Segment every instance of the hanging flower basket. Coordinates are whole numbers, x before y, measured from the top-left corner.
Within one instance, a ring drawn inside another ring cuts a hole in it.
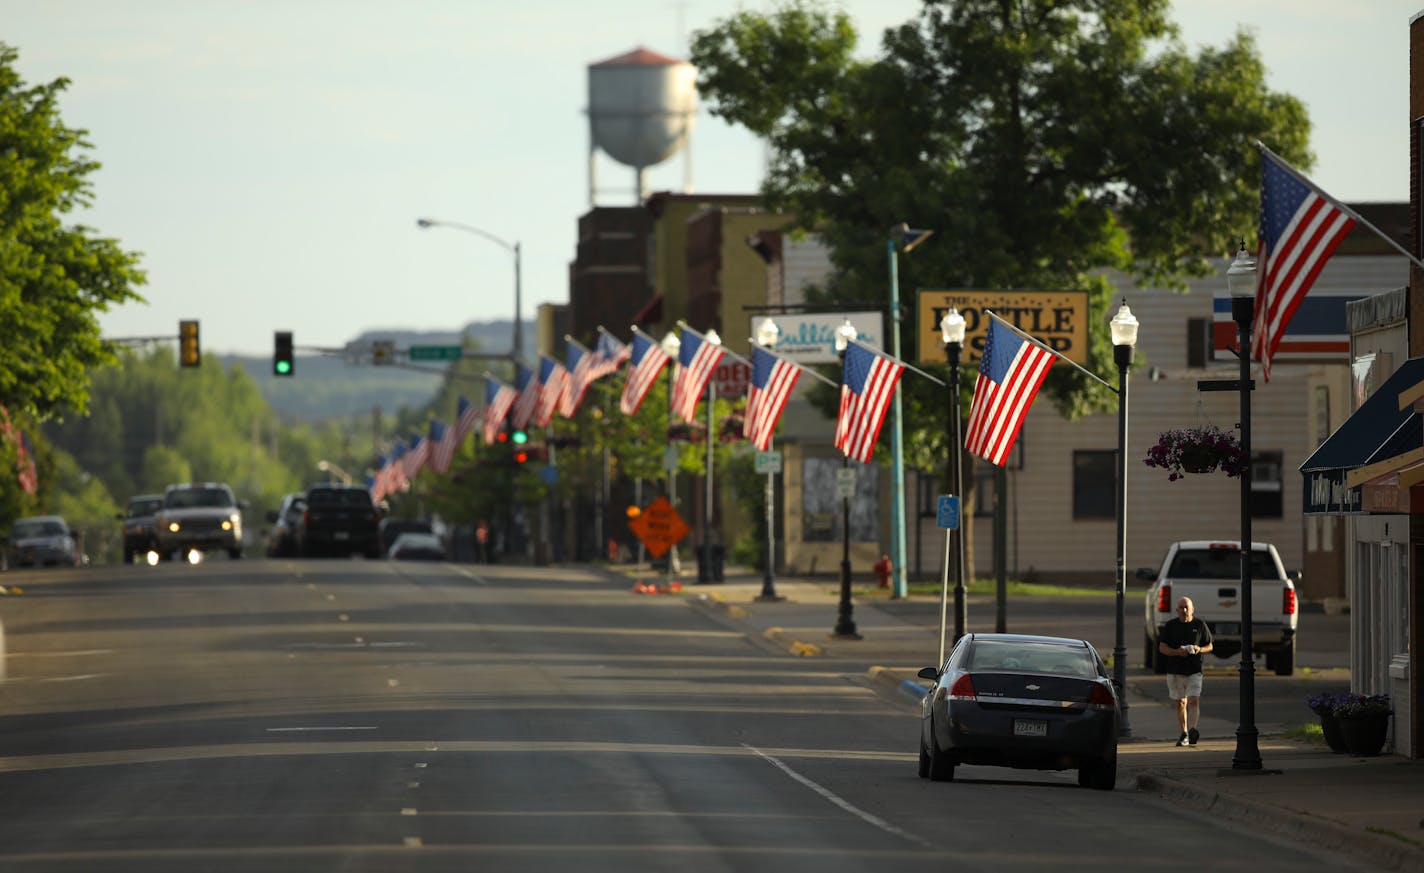
[[[1241,476],[1247,470],[1248,460],[1235,435],[1208,424],[1204,427],[1190,427],[1170,429],[1161,433],[1156,444],[1150,448],[1144,463],[1149,466],[1169,470],[1169,482],[1182,478],[1188,473],[1203,474],[1219,470],[1231,477]]]

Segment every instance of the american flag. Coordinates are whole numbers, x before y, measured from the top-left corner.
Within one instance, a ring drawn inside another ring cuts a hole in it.
[[[404,489],[409,485],[408,477],[405,475],[403,458],[406,452],[406,446],[398,441],[384,458],[377,476],[377,489],[382,497]]]
[[[541,390],[533,422],[540,428],[548,427],[554,413],[560,405],[562,396],[567,389],[568,372],[562,364],[546,356],[541,355],[540,370]]]
[[[697,404],[724,353],[720,343],[711,341],[705,336],[687,326],[682,329],[679,356],[680,369],[674,382],[671,408],[673,413],[689,423],[694,421]]]
[[[426,443],[432,446],[431,452],[427,463],[430,469],[438,474],[447,474],[456,446],[456,441],[454,437],[459,428],[448,426],[437,420],[431,419]]]
[[[573,418],[592,380],[590,375],[594,362],[594,354],[582,345],[571,339],[567,339],[567,347],[565,367],[569,374],[567,388],[561,400],[560,413],[567,418]]]
[[[856,342],[851,342],[846,348],[842,380],[840,408],[838,412],[835,445],[849,458],[865,463],[871,462],[878,435],[904,369],[903,365],[891,358]]]
[[[600,327],[598,340],[593,353],[594,357],[588,381],[592,382],[614,372],[633,355],[631,348]]]
[[[660,373],[671,359],[658,343],[641,332],[634,332],[630,361],[626,382],[620,401],[620,409],[626,416],[635,414]]]
[[[407,480],[413,480],[425,465],[428,459],[431,447],[429,441],[417,434],[411,434],[408,443],[409,447],[404,458],[404,473]]]
[[[520,394],[510,414],[511,425],[517,430],[524,429],[535,411],[540,394],[541,383],[534,372],[520,364],[516,364],[516,388]]]
[[[478,408],[462,395],[458,400],[456,422],[452,430],[454,434],[452,438],[454,450],[458,450],[468,435],[474,432],[480,413]]]
[[[1281,343],[1287,325],[1307,294],[1325,263],[1356,223],[1334,200],[1317,189],[1272,153],[1262,150],[1263,168],[1260,214],[1260,236],[1257,263],[1258,285],[1256,299],[1252,355],[1261,362],[1263,378],[1269,380],[1271,360]]]
[[[745,413],[744,434],[760,451],[766,451],[771,443],[773,433],[791,393],[801,374],[799,366],[756,345],[752,350],[752,373]]]
[[[1022,337],[992,315],[985,340],[967,426],[965,449],[997,466],[1003,466],[1038,390],[1056,359],[1055,354]]]
[[[484,440],[488,446],[494,443],[500,430],[504,424],[519,394],[514,388],[497,379],[487,378],[484,430]]]

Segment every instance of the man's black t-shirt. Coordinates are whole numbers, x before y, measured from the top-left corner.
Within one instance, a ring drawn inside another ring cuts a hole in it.
[[[1200,619],[1194,619],[1190,622],[1184,622],[1179,618],[1173,618],[1166,623],[1162,630],[1160,640],[1170,648],[1178,648],[1188,644],[1204,646],[1213,642],[1211,633],[1205,622]],[[1202,656],[1198,654],[1184,657],[1166,657],[1166,672],[1172,674],[1190,675],[1202,672]]]

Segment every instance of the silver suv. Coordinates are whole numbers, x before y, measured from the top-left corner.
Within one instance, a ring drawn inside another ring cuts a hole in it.
[[[154,537],[158,553],[166,558],[180,557],[194,550],[202,551],[223,549],[234,559],[241,558],[243,541],[241,510],[247,502],[236,500],[227,484],[209,482],[171,485],[165,490],[162,507],[155,516]]]

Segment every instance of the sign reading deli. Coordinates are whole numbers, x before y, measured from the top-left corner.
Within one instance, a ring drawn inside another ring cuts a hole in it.
[[[1069,360],[1081,365],[1088,364],[1088,291],[1039,291],[919,290],[918,298],[917,338],[918,364],[944,365],[947,361],[939,322],[950,307],[957,307],[966,322],[965,348],[961,360],[961,367],[974,368],[978,366],[989,321],[984,309],[991,310],[1002,319],[1043,343]]]

